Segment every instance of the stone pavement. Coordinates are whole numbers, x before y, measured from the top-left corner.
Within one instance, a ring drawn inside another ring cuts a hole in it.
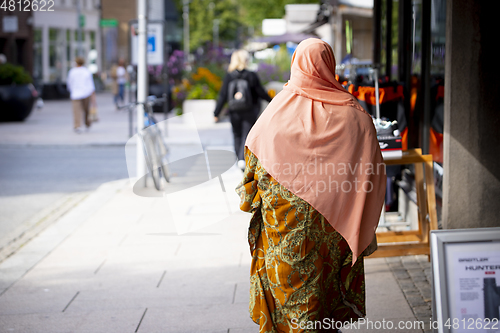
[[[234,166],[221,175],[226,191],[216,194],[225,198],[228,212],[210,210],[204,199],[195,195],[173,206],[170,197],[157,196],[151,186],[134,193],[129,179],[103,184],[98,190],[82,199],[80,203],[49,225],[14,254],[0,263],[0,332],[184,332],[188,333],[205,332],[257,332],[258,328],[248,317],[248,301],[250,256],[246,238],[250,215],[237,210],[238,199],[233,189],[241,177],[241,171]],[[365,259],[367,303],[367,324],[341,329],[345,332],[424,332],[411,326],[418,320],[429,322],[429,266],[424,256]],[[71,115],[68,101],[46,102],[43,111],[36,111],[25,124],[0,124],[0,142],[18,146],[39,144],[92,145],[116,144],[125,145],[128,139],[128,130],[124,115],[112,109],[109,95],[102,93],[99,97],[102,120],[87,133],[76,134],[71,131]],[[199,151],[196,140],[182,140],[186,122],[182,120],[169,122],[169,141],[174,161],[172,187],[206,173],[198,162],[184,158]],[[211,124],[211,110],[201,110],[195,117],[204,150],[231,149],[230,123]],[[195,230],[179,235],[174,215],[180,212],[195,221],[215,216],[228,216],[210,225],[198,225]],[[384,321],[392,323],[393,329],[376,328]]]

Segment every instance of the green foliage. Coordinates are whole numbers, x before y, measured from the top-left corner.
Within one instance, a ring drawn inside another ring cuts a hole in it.
[[[190,0],[189,7],[190,50],[193,51],[202,46],[208,42],[213,42],[213,35],[214,19],[219,19],[219,39],[221,42],[228,41],[232,41],[236,39],[238,29],[242,24],[240,13],[237,0]],[[181,14],[183,11],[182,0],[175,0],[176,6]]]
[[[242,34],[246,31],[245,27],[253,27],[256,29],[260,29],[263,19],[270,18],[283,18],[285,14],[285,5],[292,4],[319,3],[319,0],[190,0],[189,6],[190,44],[190,50],[193,51],[202,46],[208,42],[213,42],[213,19],[219,19],[219,39],[222,43],[235,40],[239,37],[238,33]],[[183,0],[174,0],[179,13],[183,13]],[[182,26],[182,20],[178,23]]]
[[[192,86],[187,96],[187,99],[217,99],[217,91],[210,86],[210,85],[204,83],[200,83]]]
[[[196,72],[191,75],[191,86],[187,95],[187,99],[216,99],[222,84],[222,81],[220,77],[213,73],[207,68],[203,67],[198,67]]]
[[[16,84],[20,85],[32,83],[32,79],[30,75],[22,66],[18,66],[7,63],[0,65],[0,85],[7,85]]]
[[[321,3],[317,0],[240,0],[239,2],[241,7],[243,24],[244,23],[249,26],[256,28],[260,27],[263,19],[278,18],[283,18],[285,14],[285,5],[290,4]]]

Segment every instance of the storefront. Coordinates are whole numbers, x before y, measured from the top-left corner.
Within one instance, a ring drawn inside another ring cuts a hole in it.
[[[33,20],[31,12],[14,11],[10,12],[1,10],[0,13],[0,54],[5,55],[6,61],[13,64],[22,66],[30,73],[32,72],[33,56],[32,46],[33,40],[33,28],[32,24]]]
[[[446,0],[374,0],[374,44],[373,59],[374,63],[379,65],[381,76],[403,85],[405,93],[405,113],[408,126],[408,148],[422,148],[423,153],[432,153],[435,162],[443,163],[442,151],[443,123],[443,117],[442,113],[445,65],[446,9]]]
[[[73,65],[75,57],[80,56],[86,60],[88,66],[92,61],[96,63],[94,71],[98,71],[100,67],[100,56],[95,57],[95,53],[100,54],[100,46],[99,23],[100,15],[98,7],[99,0],[60,0],[55,2],[54,11],[48,12],[33,12],[34,24],[34,54],[33,75],[37,88],[41,90],[43,98],[57,98],[66,97],[65,83],[67,74]]]

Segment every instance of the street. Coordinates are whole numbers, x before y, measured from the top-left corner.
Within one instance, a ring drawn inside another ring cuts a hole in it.
[[[100,120],[91,127],[89,132],[77,134],[72,131],[72,116],[70,100],[45,101],[43,109],[34,109],[29,117],[23,122],[0,123],[0,248],[1,258],[11,253],[4,253],[6,245],[42,221],[46,222],[42,229],[52,221],[46,221],[48,215],[59,209],[57,217],[100,185],[110,181],[127,178],[128,174],[125,158],[124,144],[128,138],[128,115],[126,111],[116,111],[112,103],[112,97],[106,93],[97,95],[97,100]]]
[[[0,177],[1,181],[0,192],[0,242],[0,248],[11,239],[4,239],[36,214],[45,208],[55,204],[72,193],[93,191],[103,183],[127,177],[124,150],[122,146],[60,146],[30,146],[10,147],[0,146]]]

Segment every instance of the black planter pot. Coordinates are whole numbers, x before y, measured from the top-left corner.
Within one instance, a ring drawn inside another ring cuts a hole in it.
[[[8,85],[0,86],[0,121],[23,121],[29,116],[33,108],[37,94],[33,86],[30,84],[28,85]]]

